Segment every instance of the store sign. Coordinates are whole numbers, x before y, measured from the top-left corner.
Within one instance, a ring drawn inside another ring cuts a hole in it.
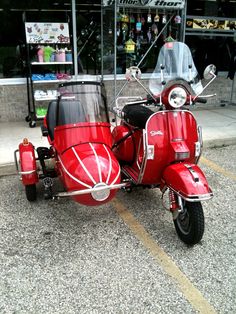
[[[184,8],[185,2],[185,0],[170,0],[172,1],[164,0],[117,0],[117,4],[118,6],[127,7],[141,7],[156,8],[175,9],[180,9]],[[103,5],[106,6],[112,5],[115,4],[115,0],[103,0]]]
[[[70,42],[69,33],[68,23],[44,23],[32,22],[30,23],[25,23],[26,42],[29,43],[46,43],[50,44],[55,43],[64,43],[68,44]]]

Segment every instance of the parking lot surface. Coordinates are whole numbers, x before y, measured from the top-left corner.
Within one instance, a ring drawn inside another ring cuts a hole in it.
[[[45,201],[43,197],[42,188],[38,189],[39,195],[36,203],[30,203],[26,200],[23,187],[15,175],[0,177],[1,192],[0,197],[0,270],[1,274],[0,289],[0,313],[218,313],[236,313],[236,231],[236,196],[235,192],[236,182],[236,145],[220,148],[206,149],[200,164],[214,192],[214,199],[203,203],[205,218],[205,231],[202,241],[193,247],[188,247],[177,238],[170,213],[162,208],[160,191],[139,189],[130,194],[120,191],[114,201],[102,207],[88,207],[80,205],[68,199]]]

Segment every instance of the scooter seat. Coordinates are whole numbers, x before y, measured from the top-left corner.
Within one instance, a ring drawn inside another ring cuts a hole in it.
[[[124,120],[128,123],[134,126],[141,128],[141,129],[145,128],[146,123],[148,119],[154,112],[150,109],[144,106],[137,104],[139,105],[125,105],[123,109],[124,116]]]

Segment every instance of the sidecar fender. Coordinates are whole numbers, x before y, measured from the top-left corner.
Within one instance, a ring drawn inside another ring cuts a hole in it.
[[[31,142],[29,142],[24,139],[23,143],[19,143],[19,155],[20,167],[20,171],[18,170],[19,175],[21,176],[22,182],[24,185],[28,185],[35,184],[38,182],[38,178],[36,162],[34,147]]]
[[[211,188],[209,186],[205,176],[201,169],[197,165],[193,164],[183,163],[176,163],[178,164],[173,164],[169,166],[165,169],[163,173],[161,186],[161,190],[163,190],[167,187],[171,189],[177,193],[181,197],[186,200],[191,202],[198,201],[206,200],[210,199],[213,195]]]

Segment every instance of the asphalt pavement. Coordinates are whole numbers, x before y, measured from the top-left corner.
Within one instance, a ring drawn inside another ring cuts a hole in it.
[[[202,241],[193,247],[188,247],[177,238],[170,213],[163,209],[159,191],[142,189],[128,193],[120,191],[114,201],[101,207],[87,207],[76,203],[69,199],[52,200],[44,201],[41,184],[38,187],[38,200],[34,203],[29,203],[26,199],[23,186],[16,175],[0,176],[0,248],[0,313],[41,314],[88,313],[93,314],[136,314],[217,313],[221,314],[236,313],[236,272],[236,252],[235,213],[236,203],[235,192],[236,170],[236,145],[218,148],[205,148],[200,164],[214,192],[213,199],[203,203],[205,218],[205,231]]]
[[[0,313],[118,313],[166,313],[170,314],[175,313],[236,313],[235,294],[236,281],[235,268],[236,243],[235,232],[235,211],[236,203],[235,194],[236,126],[236,106],[215,107],[196,108],[192,110],[203,130],[204,149],[200,164],[214,192],[214,199],[204,203],[205,221],[205,231],[203,239],[199,244],[191,248],[183,244],[177,237],[170,214],[162,208],[160,193],[155,190],[139,190],[130,194],[118,192],[116,200],[101,207],[92,208],[80,205],[68,199],[44,201],[41,182],[38,187],[38,200],[34,203],[29,203],[26,199],[23,185],[15,174],[14,159],[14,151],[25,136],[36,146],[47,146],[47,139],[41,136],[40,126],[31,129],[26,122],[0,123],[0,248]]]

